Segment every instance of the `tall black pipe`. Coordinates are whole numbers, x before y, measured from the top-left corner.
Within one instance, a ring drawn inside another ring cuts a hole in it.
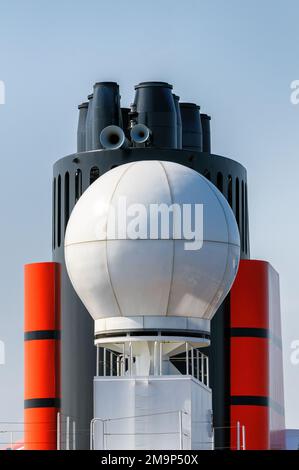
[[[174,94],[173,93],[173,97],[174,99],[176,112],[177,128],[177,147],[178,149],[182,149],[182,124],[181,113],[179,103],[180,97]]]
[[[79,112],[78,126],[77,133],[77,152],[84,152],[86,149],[86,120],[88,109],[88,102],[84,102],[78,106]]]
[[[182,145],[183,149],[201,152],[203,143],[202,131],[202,127],[200,115],[200,107],[193,103],[180,103],[180,107],[182,123]]]
[[[92,150],[92,114],[93,98],[93,94],[89,94],[91,95],[88,95],[88,108],[86,118],[86,151]]]
[[[177,122],[174,99],[172,93],[172,85],[164,82],[143,82],[135,86],[136,91],[135,96],[134,105],[138,114],[137,119],[138,124],[145,124],[152,131],[152,142],[153,146],[163,148],[177,148]]]
[[[211,153],[211,141],[210,126],[210,122],[211,118],[209,115],[205,114],[201,114],[201,120],[203,132],[203,152]]]
[[[99,137],[102,130],[109,125],[114,125],[121,126],[121,119],[120,102],[119,87],[117,83],[113,82],[99,82],[94,85],[92,113],[92,149],[97,149],[102,148]]]

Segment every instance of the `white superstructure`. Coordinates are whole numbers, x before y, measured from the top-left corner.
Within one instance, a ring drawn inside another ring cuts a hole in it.
[[[226,200],[213,184],[196,172],[179,164],[157,160],[128,163],[106,173],[93,183],[80,198],[71,215],[65,237],[65,256],[68,273],[75,289],[95,321],[95,343],[98,347],[97,374],[95,381],[95,421],[93,425],[98,431],[98,423],[103,423],[102,436],[94,432],[93,446],[118,446],[122,442],[124,448],[157,448],[157,436],[153,437],[154,430],[160,433],[159,448],[171,448],[170,434],[160,429],[165,422],[152,417],[168,412],[177,413],[176,425],[180,421],[179,435],[176,448],[202,448],[205,441],[208,448],[212,445],[211,424],[211,394],[208,377],[208,359],[201,349],[209,344],[210,320],[230,289],[238,269],[240,250],[239,232],[233,213]],[[109,420],[122,419],[122,440],[107,440],[108,431],[105,427]],[[199,416],[207,424],[199,431],[191,433]],[[181,434],[187,426],[189,439],[183,439]],[[140,410],[149,417],[141,419]],[[133,415],[125,422],[129,410]],[[140,397],[140,383],[143,391]]]

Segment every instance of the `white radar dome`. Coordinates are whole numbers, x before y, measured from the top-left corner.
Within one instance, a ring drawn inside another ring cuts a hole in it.
[[[240,254],[240,239],[235,217],[227,201],[214,185],[194,170],[176,163],[161,161],[139,161],[122,165],[109,171],[95,181],[84,193],[75,206],[68,222],[65,239],[65,257],[67,270],[74,288],[94,320],[116,317],[159,316],[194,317],[210,320],[230,289],[237,272]]]

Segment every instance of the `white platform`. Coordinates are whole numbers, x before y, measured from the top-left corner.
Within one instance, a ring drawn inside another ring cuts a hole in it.
[[[211,390],[192,376],[174,375],[170,376],[128,377],[94,377],[94,435],[93,448],[98,449],[145,449],[150,450],[209,449],[213,449],[212,422],[212,401]]]
[[[116,317],[97,319],[95,322],[95,335],[99,333],[101,334],[106,333],[114,333],[117,331],[128,331],[145,330],[171,330],[183,332],[192,331],[200,331],[205,334],[210,334],[210,321],[206,319],[200,318],[165,316],[135,316],[133,317]]]

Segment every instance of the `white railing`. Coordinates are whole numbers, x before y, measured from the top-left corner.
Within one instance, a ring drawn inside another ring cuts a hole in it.
[[[170,448],[181,450],[188,447],[183,443],[187,440],[191,438],[184,428],[183,421],[183,417],[188,414],[184,411],[180,410],[179,411],[154,413],[150,414],[142,414],[134,416],[107,419],[95,418],[91,421],[90,428],[90,450],[112,450],[115,446],[119,447],[120,438],[121,440],[122,449],[128,449],[132,448],[131,441],[138,442],[138,446],[142,446],[142,440],[147,438],[146,444],[144,448],[151,448],[148,445],[149,440],[157,443],[163,437],[168,439]],[[120,425],[122,421],[126,424],[124,426]],[[136,427],[139,427],[139,431],[136,431]],[[166,425],[169,428],[162,428]]]
[[[119,377],[124,376],[133,376],[135,359],[133,352],[133,347],[130,342],[126,348],[124,342],[122,345],[123,352],[115,352],[107,348],[97,346],[96,371],[96,376],[102,376],[104,377],[115,376]],[[198,349],[193,347],[187,341],[185,344],[185,356],[170,356],[168,359],[173,365],[180,367],[181,375],[191,375],[209,388],[209,358]],[[163,365],[163,343],[155,340],[154,349],[154,375],[163,375],[162,371]],[[100,349],[102,349],[102,354],[100,360]]]
[[[185,357],[171,357],[171,361],[174,365],[178,364],[185,368],[185,375],[191,375],[209,388],[209,360],[208,356],[204,355],[200,350],[189,345],[189,343],[186,343]]]
[[[228,430],[231,434],[230,445],[226,447],[215,447],[215,449],[219,449],[242,450],[246,450],[246,426],[242,425],[240,421],[236,421],[236,425],[230,426],[222,426],[214,427],[213,429],[213,433],[215,437],[215,432],[219,431]],[[235,445],[234,443],[235,440]]]

